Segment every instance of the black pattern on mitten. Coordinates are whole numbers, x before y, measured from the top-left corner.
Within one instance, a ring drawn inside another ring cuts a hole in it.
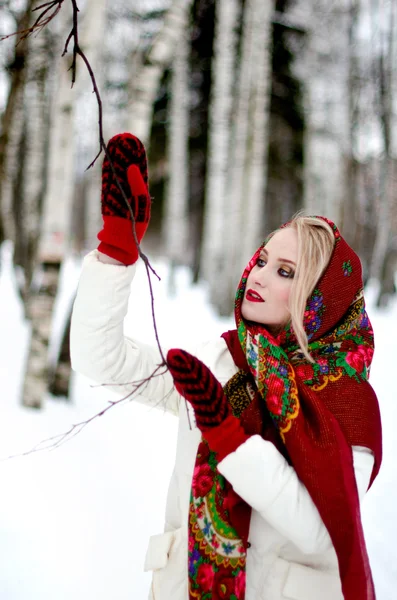
[[[150,218],[150,200],[148,188],[148,176],[146,152],[144,147],[140,140],[131,134],[125,133],[114,136],[107,145],[107,151],[120,184],[132,208],[136,223],[148,222]],[[115,178],[108,156],[105,156],[102,168],[102,193],[101,197],[102,211],[103,216],[116,216],[131,220],[131,216]],[[132,165],[136,165],[139,170],[128,170]],[[134,186],[134,173],[136,178]]]
[[[203,364],[200,360],[183,350],[177,349],[171,349],[167,355],[167,364],[174,380],[175,387],[186,399],[192,406],[195,412],[197,425],[200,429],[204,429],[217,426],[225,420],[228,416],[232,414],[228,401],[223,390],[222,386],[207,366]]]

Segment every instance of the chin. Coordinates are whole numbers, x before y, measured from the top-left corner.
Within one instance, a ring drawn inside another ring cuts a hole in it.
[[[242,315],[245,320],[253,322],[259,324],[265,324],[263,320],[260,317],[260,316],[254,306],[252,306],[244,304],[242,307],[241,312]]]

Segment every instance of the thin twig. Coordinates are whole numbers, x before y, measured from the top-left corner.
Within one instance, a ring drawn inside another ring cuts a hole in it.
[[[70,68],[72,75],[71,80],[72,88],[76,80],[77,62],[78,55],[83,61],[90,77],[98,107],[98,116],[99,150],[92,162],[88,165],[87,170],[93,167],[103,150],[108,160],[117,185],[130,214],[133,238],[138,250],[138,254],[145,264],[150,289],[152,318],[156,341],[162,361],[154,373],[149,376],[143,383],[148,382],[162,366],[167,368],[167,362],[164,356],[160,342],[154,306],[154,297],[150,271],[160,280],[159,276],[150,263],[149,259],[142,251],[136,233],[134,213],[117,175],[105,142],[103,132],[103,109],[102,100],[93,70],[87,56],[81,48],[79,42],[78,17],[79,9],[77,5],[77,0],[71,0],[73,12],[72,28],[67,37],[62,56],[68,53],[69,46],[73,39],[72,60]],[[0,39],[6,39],[12,35],[21,35],[21,40],[31,35],[34,31],[43,29],[58,14],[65,0],[52,0],[32,9],[36,11],[43,9],[31,27]],[[53,446],[56,447],[79,432],[95,418],[104,414],[112,407],[126,400],[143,385],[139,384],[129,395],[117,401],[110,401],[107,407],[86,421],[73,425],[69,431],[65,433],[40,443],[37,450],[33,449],[25,454],[44,449],[40,447],[43,442],[58,440]]]
[[[6,36],[1,36],[0,41],[8,39],[15,36],[20,36],[19,42],[25,39],[29,36],[35,31],[39,31],[51,22],[61,9],[64,0],[53,0],[32,9],[32,12],[37,11],[43,8],[44,9],[37,18],[32,26],[23,30],[19,30],[13,33]],[[45,15],[53,9],[54,9],[52,13],[47,16]]]
[[[131,382],[133,389],[128,394],[117,400],[109,400],[107,406],[87,419],[72,425],[67,431],[45,439],[41,441],[32,448],[30,450],[3,458],[2,461],[25,456],[48,450],[53,450],[59,447],[73,438],[77,435],[97,418],[102,416],[107,413],[110,409],[132,399],[132,397],[142,390],[153,378],[163,376],[167,370],[160,371],[165,365],[160,363],[149,376],[141,380],[135,382]],[[105,387],[109,386],[114,387],[130,385],[128,384],[117,384],[111,383],[109,384],[103,384],[93,387]],[[162,399],[154,406],[156,407],[165,399]]]
[[[70,0],[72,5],[73,13],[72,28],[67,37],[62,55],[67,54],[70,43],[73,39],[72,62],[70,68],[72,75],[71,80],[72,88],[76,80],[77,64],[77,57],[80,56],[87,68],[96,98],[98,106],[98,117],[99,149],[97,154],[90,164],[88,165],[87,170],[93,167],[103,150],[108,159],[117,185],[131,216],[131,225],[134,241],[137,247],[139,256],[143,260],[148,275],[151,298],[153,323],[157,345],[164,364],[166,363],[160,344],[154,308],[154,299],[149,269],[160,281],[160,278],[150,263],[149,259],[142,251],[136,234],[135,223],[135,219],[132,208],[122,187],[116,172],[111,158],[106,146],[103,133],[103,109],[102,100],[93,70],[89,61],[85,53],[81,48],[79,43],[78,16],[79,10],[76,0]],[[22,35],[21,39],[30,35],[33,31],[46,25],[56,16],[65,0],[53,0],[37,6],[34,10],[44,9],[35,22],[31,27],[23,31],[15,33],[11,35]],[[54,12],[43,21],[45,14],[55,7]]]

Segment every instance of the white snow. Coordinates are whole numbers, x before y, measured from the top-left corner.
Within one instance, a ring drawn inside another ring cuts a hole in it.
[[[148,536],[162,531],[166,494],[175,452],[177,420],[161,410],[149,409],[132,401],[111,409],[58,449],[6,460],[11,455],[28,451],[44,439],[66,431],[74,424],[83,421],[100,410],[115,396],[104,388],[97,387],[81,376],[73,376],[71,403],[46,397],[44,409],[37,411],[21,408],[19,397],[28,337],[28,330],[15,289],[13,272],[10,266],[10,247],[3,247],[0,280],[2,318],[0,322],[0,370],[3,391],[0,403],[0,459],[5,458],[0,463],[0,600],[125,600],[146,598],[151,576],[142,572]],[[391,331],[397,332],[397,303],[386,311],[369,310],[375,330],[377,345],[371,378],[380,400],[384,430],[384,463],[380,474],[363,505],[364,526],[379,600],[392,600],[396,597],[397,575],[395,541],[397,537],[397,521],[394,508],[397,498],[397,470],[393,465],[397,444],[394,429],[394,386],[392,382],[396,352],[392,344]],[[192,342],[212,337],[233,326],[233,319],[219,320],[208,305],[205,286],[191,287],[187,270],[177,272],[177,289],[174,298],[167,293],[167,265],[159,261],[156,269],[165,277],[162,282],[154,282],[159,333],[164,346],[190,346]],[[125,330],[146,341],[153,340],[150,308],[144,269],[141,264],[135,283]],[[55,318],[51,343],[51,360],[56,352],[60,321],[76,284],[79,269],[75,261],[69,261],[63,271],[62,292]]]

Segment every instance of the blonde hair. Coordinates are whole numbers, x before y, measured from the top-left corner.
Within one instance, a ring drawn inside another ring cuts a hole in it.
[[[330,260],[334,246],[335,240],[333,231],[330,225],[321,218],[301,215],[299,212],[289,223],[286,227],[294,229],[297,233],[298,249],[297,266],[293,280],[289,302],[290,321],[299,346],[304,355],[310,362],[314,362],[308,350],[308,339],[303,324],[304,314],[308,299],[326,268]]]

